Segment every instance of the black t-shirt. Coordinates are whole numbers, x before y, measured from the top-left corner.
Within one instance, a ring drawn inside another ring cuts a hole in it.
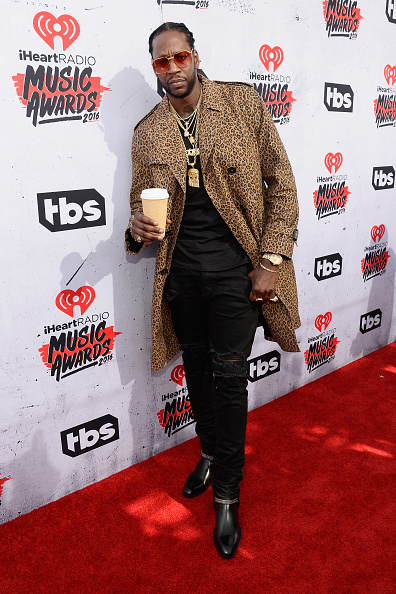
[[[199,188],[189,186],[187,175],[186,188],[186,198],[182,220],[172,258],[172,266],[187,268],[208,272],[228,270],[249,262],[248,256],[216,209],[204,187],[200,159],[198,155],[195,166],[199,173]],[[190,149],[189,140],[183,136],[184,144]]]

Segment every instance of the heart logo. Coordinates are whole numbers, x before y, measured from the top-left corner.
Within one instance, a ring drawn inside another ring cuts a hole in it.
[[[377,243],[380,241],[383,236],[385,232],[385,225],[381,224],[379,227],[375,226],[371,229],[371,236],[374,242]]]
[[[184,366],[182,365],[178,365],[172,370],[171,374],[171,378],[173,381],[181,386],[183,385],[183,378],[185,377]]]
[[[388,85],[393,85],[396,81],[396,66],[391,67],[388,63],[388,65],[386,65],[384,71],[384,75]]]
[[[93,288],[89,286],[82,286],[75,292],[71,290],[65,290],[58,294],[55,301],[57,308],[73,318],[73,311],[75,306],[79,304],[81,315],[83,315],[95,298],[95,292]]]
[[[60,16],[59,18],[55,18],[51,13],[43,11],[35,15],[33,21],[33,25],[36,32],[49,46],[54,51],[54,40],[55,36],[61,37],[64,51],[77,39],[80,33],[80,28],[76,19],[70,15],[65,14]]]
[[[327,329],[332,319],[332,315],[331,312],[327,312],[326,314],[322,315],[318,315],[315,321],[315,326],[318,330],[320,332]]]
[[[324,162],[326,167],[330,174],[331,174],[331,170],[334,165],[334,173],[336,173],[340,167],[343,161],[342,153],[338,152],[334,155],[332,153],[328,153],[325,157]]]
[[[272,48],[268,45],[262,45],[259,51],[259,55],[260,59],[267,71],[269,71],[269,66],[272,61],[273,67],[273,71],[274,73],[283,61],[284,55],[282,50],[278,45]]]

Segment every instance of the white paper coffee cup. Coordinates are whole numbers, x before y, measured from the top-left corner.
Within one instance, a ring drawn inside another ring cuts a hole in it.
[[[142,190],[141,197],[143,207],[143,211],[146,216],[154,220],[158,223],[158,227],[162,229],[165,233],[168,197],[169,197],[168,190],[162,188],[150,188]]]

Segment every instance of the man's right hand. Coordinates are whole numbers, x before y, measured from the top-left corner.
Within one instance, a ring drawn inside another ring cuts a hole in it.
[[[162,240],[164,236],[165,230],[158,227],[158,223],[152,219],[139,212],[135,214],[135,215],[129,227],[130,232],[134,240],[142,243],[149,244],[154,240]],[[170,219],[166,219],[167,224],[171,223]]]

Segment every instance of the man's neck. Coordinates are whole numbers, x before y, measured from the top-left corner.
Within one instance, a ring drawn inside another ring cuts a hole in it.
[[[179,99],[175,97],[168,94],[168,99],[174,108],[179,114],[181,117],[185,118],[192,114],[195,109],[199,100],[201,92],[201,84],[197,77],[197,84],[195,84],[193,89],[190,94],[186,97]]]

